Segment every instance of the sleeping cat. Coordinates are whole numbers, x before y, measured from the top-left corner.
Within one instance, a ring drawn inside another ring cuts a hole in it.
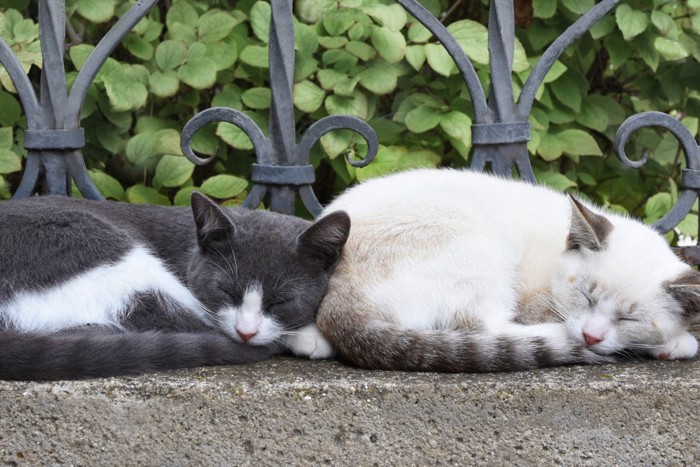
[[[381,369],[460,372],[509,371],[576,363],[597,363],[615,360],[618,355],[642,354],[661,359],[686,359],[695,356],[699,344],[687,331],[687,323],[700,309],[700,274],[676,258],[662,237],[650,228],[627,217],[616,215],[545,188],[468,171],[444,170],[420,170],[372,180],[346,191],[325,209],[324,216],[343,210],[351,216],[352,229],[317,315],[317,326],[329,339],[342,359],[360,367]]]
[[[0,379],[35,379],[48,380],[119,375],[193,366],[255,362],[283,350],[314,358],[328,354],[330,347],[314,325],[315,312],[325,291],[329,274],[338,257],[349,231],[349,219],[343,212],[314,223],[290,216],[243,209],[223,209],[196,191],[191,198],[193,209],[80,200],[49,196],[0,203]]]

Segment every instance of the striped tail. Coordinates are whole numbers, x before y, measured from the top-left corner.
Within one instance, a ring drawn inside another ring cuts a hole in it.
[[[384,321],[374,320],[363,322],[344,320],[335,315],[333,321],[319,320],[319,327],[334,345],[339,357],[346,362],[363,368],[389,370],[455,372],[486,372],[519,371],[537,368],[582,363],[592,364],[610,362],[613,358],[597,355],[567,336],[562,324],[560,333],[538,332],[542,325],[531,326],[519,326],[517,333],[492,335],[475,331],[459,330],[425,330],[407,329]],[[551,329],[556,329],[558,324],[552,323]]]
[[[212,332],[198,333],[120,332],[97,328],[66,331],[52,334],[24,333],[13,331],[0,331],[0,380],[66,380],[138,374],[163,370],[211,365],[224,365],[250,363],[262,360],[270,356],[271,350],[266,347],[255,347],[237,343],[225,335]]]

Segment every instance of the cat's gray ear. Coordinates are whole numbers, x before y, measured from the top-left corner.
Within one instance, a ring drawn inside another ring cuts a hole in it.
[[[689,270],[674,280],[665,283],[664,286],[665,291],[681,304],[686,315],[691,316],[700,313],[700,273],[696,270]]]
[[[349,215],[343,211],[337,211],[327,215],[317,221],[299,236],[298,241],[298,248],[300,253],[312,261],[320,263],[323,268],[327,270],[333,267],[340,257],[343,247],[347,240],[349,233],[351,224]]]
[[[584,248],[595,251],[599,250],[605,246],[609,235],[613,228],[612,223],[604,216],[594,213],[575,198],[569,194],[572,213],[570,230],[567,240],[567,250],[575,250]]]
[[[193,215],[195,223],[198,242],[201,247],[206,247],[227,238],[235,228],[228,217],[217,204],[206,196],[199,192],[193,191],[190,198]]]

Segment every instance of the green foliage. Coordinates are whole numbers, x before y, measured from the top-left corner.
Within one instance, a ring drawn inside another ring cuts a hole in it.
[[[87,134],[86,160],[93,182],[110,198],[138,202],[185,204],[194,188],[234,204],[243,200],[251,186],[246,180],[254,157],[252,143],[241,130],[226,123],[210,125],[194,136],[194,150],[218,156],[213,164],[196,168],[182,157],[178,135],[185,122],[200,110],[213,106],[228,106],[242,110],[267,131],[270,102],[268,51],[271,7],[263,0],[173,0],[168,8],[161,3],[131,31],[103,67],[89,91],[81,118]],[[539,88],[531,116],[532,138],[527,146],[539,181],[562,190],[580,190],[605,205],[654,221],[661,217],[679,196],[676,182],[683,167],[683,157],[673,136],[650,129],[637,132],[627,148],[628,154],[640,154],[642,147],[649,148],[650,160],[642,170],[625,169],[612,152],[612,141],[620,122],[633,113],[652,109],[673,114],[697,136],[700,106],[700,1],[626,0],[572,45],[554,65]],[[471,99],[450,56],[428,31],[392,0],[296,0],[294,98],[296,125],[301,131],[328,114],[349,114],[364,118],[378,131],[380,153],[369,167],[357,170],[346,162],[344,156],[363,157],[367,144],[352,132],[339,130],[325,135],[312,151],[311,160],[319,173],[318,195],[323,202],[352,182],[400,169],[430,166],[466,167],[470,161],[472,112]],[[592,0],[532,0],[517,3],[513,79],[516,97],[541,54],[572,22],[596,3]],[[66,0],[71,43],[66,62],[70,84],[96,43],[134,0]],[[423,4],[443,21],[472,62],[486,89],[489,81],[487,2],[449,2],[445,0],[423,0]],[[0,66],[0,195],[17,187],[24,150],[21,145],[26,124],[7,72]],[[0,32],[27,71],[41,66],[35,10],[18,1],[22,12],[10,8],[0,12]],[[678,226],[683,233],[697,235],[697,213]]]

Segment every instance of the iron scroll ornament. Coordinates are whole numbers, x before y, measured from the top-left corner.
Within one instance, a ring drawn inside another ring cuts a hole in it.
[[[261,202],[267,193],[272,195],[270,208],[275,211],[293,214],[293,195],[287,187],[296,187],[300,197],[305,206],[314,217],[318,217],[323,210],[311,187],[315,180],[314,167],[308,164],[309,153],[313,145],[324,134],[335,129],[350,129],[361,135],[368,143],[368,155],[362,160],[352,160],[346,155],[346,161],[355,167],[364,167],[371,162],[378,149],[378,141],[373,129],[359,118],[340,115],[328,116],[311,125],[298,144],[293,148],[294,154],[293,158],[297,163],[293,165],[280,165],[277,159],[279,153],[275,151],[276,143],[272,138],[266,138],[262,131],[252,119],[239,110],[221,107],[214,107],[201,112],[187,122],[182,131],[181,137],[183,154],[196,165],[203,165],[212,161],[214,156],[203,158],[194,153],[191,147],[191,140],[195,132],[207,124],[217,122],[227,122],[239,127],[250,139],[253,144],[258,162],[252,166],[251,179],[255,185],[242,204],[245,208],[255,209]]]
[[[201,112],[188,121],[181,134],[181,145],[183,153],[189,160],[198,165],[208,164],[214,157],[200,157],[192,151],[191,140],[195,132],[207,124],[215,122],[228,122],[240,128],[251,140],[256,154],[257,164],[253,164],[251,178],[254,185],[243,204],[247,208],[256,208],[266,195],[270,193],[270,210],[293,215],[296,190],[309,212],[316,218],[323,210],[310,185],[315,181],[313,168],[308,162],[311,148],[323,134],[336,129],[348,129],[354,131],[364,138],[368,145],[368,151],[364,159],[355,161],[345,157],[354,167],[364,167],[372,161],[378,151],[378,139],[373,129],[365,122],[354,116],[337,115],[327,116],[310,126],[297,145],[292,95],[294,56],[294,40],[292,0],[271,0],[271,20],[269,38],[269,70],[276,70],[271,76],[271,98],[269,136],[265,137],[262,131],[253,120],[240,110],[221,107],[210,108]]]
[[[625,146],[634,132],[642,128],[651,127],[660,127],[669,130],[677,139],[685,155],[686,168],[682,170],[681,183],[681,191],[677,202],[667,214],[651,226],[663,233],[668,232],[681,222],[690,211],[698,196],[700,189],[700,147],[689,130],[678,120],[665,113],[650,111],[634,115],[626,119],[618,129],[614,145],[619,158],[627,165],[634,168],[641,168],[647,161],[647,150],[643,150],[641,160],[630,160],[625,151]]]
[[[140,0],[125,13],[99,42],[79,71],[68,94],[64,64],[65,40],[65,5],[63,0],[39,1],[39,18],[40,40],[43,62],[39,98],[16,57],[6,42],[0,37],[0,63],[4,66],[16,88],[27,118],[27,127],[24,144],[28,154],[23,176],[14,198],[26,198],[33,194],[43,170],[48,194],[70,195],[72,179],[84,197],[92,199],[104,199],[89,177],[81,152],[85,142],[84,133],[80,125],[80,112],[89,87],[102,65],[121,40],[154,6],[157,0]]]

